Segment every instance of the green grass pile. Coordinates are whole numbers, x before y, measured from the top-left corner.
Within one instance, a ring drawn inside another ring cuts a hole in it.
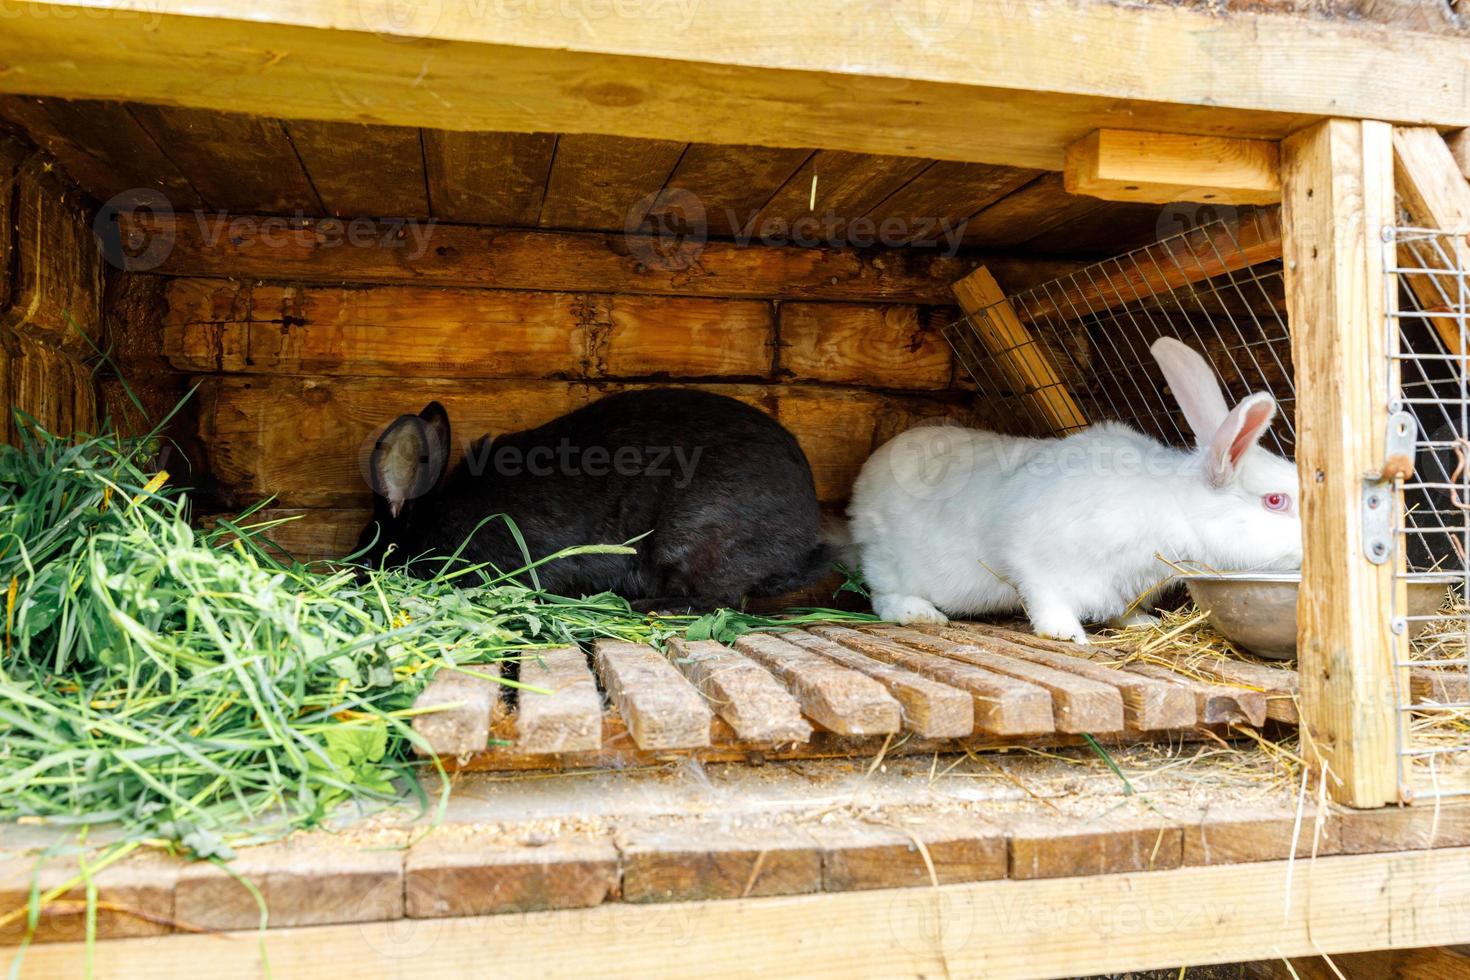
[[[658,644],[676,633],[727,640],[749,629],[781,628],[783,622],[726,610],[698,619],[644,617],[613,594],[571,600],[539,591],[534,564],[508,571],[441,562],[434,576],[282,564],[264,544],[272,526],[245,515],[204,532],[191,527],[185,494],[142,466],[153,443],[109,437],[55,438],[21,418],[22,446],[0,446],[0,593],[3,597],[4,647],[0,663],[0,818],[79,828],[108,824],[129,841],[179,844],[199,857],[229,857],[232,844],[268,839],[322,822],[339,804],[389,802],[418,789],[411,776],[413,699],[436,669],[526,654],[542,647],[610,637]],[[592,545],[565,554],[627,547]],[[805,619],[844,615],[814,610]]]

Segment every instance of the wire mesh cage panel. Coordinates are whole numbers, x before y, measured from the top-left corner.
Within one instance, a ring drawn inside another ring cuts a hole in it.
[[[1396,676],[1400,750],[1400,783],[1420,798],[1470,794],[1470,631],[1464,597],[1470,594],[1470,381],[1470,247],[1466,233],[1403,227],[1386,232],[1386,287],[1389,291],[1388,350],[1392,359],[1389,398],[1391,410],[1411,413],[1417,424],[1413,475],[1402,482],[1403,506],[1396,519],[1394,630],[1408,634]]]
[[[1277,398],[1281,409],[1266,444],[1289,458],[1293,455],[1295,394],[1285,308],[1279,216],[1264,209],[1230,221],[1216,220],[1040,285],[974,312],[944,327],[944,335],[977,387],[993,428],[1015,435],[1061,435],[1102,420],[1122,420],[1168,443],[1189,446],[1194,440],[1148,348],[1163,336],[1176,337],[1205,355],[1213,364],[1232,404],[1252,391],[1267,390]]]

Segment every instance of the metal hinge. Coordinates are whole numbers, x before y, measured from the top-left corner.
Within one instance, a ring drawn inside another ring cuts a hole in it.
[[[1394,495],[1396,482],[1413,475],[1415,448],[1418,430],[1417,421],[1409,411],[1398,411],[1389,416],[1383,466],[1379,473],[1364,478],[1362,503],[1365,557],[1376,566],[1387,563],[1394,555]]]

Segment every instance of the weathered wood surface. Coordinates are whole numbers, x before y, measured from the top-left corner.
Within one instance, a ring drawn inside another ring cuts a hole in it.
[[[418,919],[487,915],[597,906],[617,895],[619,886],[619,852],[611,841],[548,841],[531,848],[491,837],[466,840],[446,833],[432,834],[412,844],[402,862],[404,916]]]
[[[860,672],[880,682],[901,705],[904,728],[926,738],[955,738],[967,736],[975,729],[977,695],[967,689],[938,682],[919,673],[864,656],[837,643],[807,634],[786,634],[787,639],[844,667]],[[986,700],[986,709],[990,710],[993,700]],[[986,686],[986,695],[993,693],[993,688]]]
[[[1250,717],[1257,709],[1257,701],[1250,695],[1259,693],[1265,700],[1267,718],[1294,725],[1298,721],[1297,705],[1300,689],[1297,671],[1289,668],[1267,666],[1256,662],[1220,656],[1203,656],[1175,657],[1165,650],[1151,656],[1156,663],[1183,678],[1217,683],[1229,690],[1240,689],[1247,702],[1240,707]],[[1016,630],[985,623],[968,622],[959,625],[965,631],[1044,649],[1051,649],[1071,655],[1074,651],[1069,645]],[[1109,657],[1126,656],[1126,650],[1096,651],[1093,655]]]
[[[1277,142],[1123,130],[1097,130],[1068,147],[1064,172],[1067,191],[1110,200],[1167,204],[1180,201],[1209,202],[1231,206],[1246,204],[1272,204],[1280,201],[1279,152]]]
[[[411,722],[414,730],[426,743],[414,749],[421,754],[461,756],[487,748],[492,720],[501,709],[500,665],[492,663],[459,667],[443,666],[415,700],[414,709],[430,709],[429,713],[416,715]]]
[[[703,747],[710,744],[711,710],[701,695],[663,655],[646,645],[602,639],[594,644],[594,660],[600,681],[625,721],[634,741],[641,750],[653,750]]]
[[[349,239],[344,224],[334,219],[300,221],[254,215],[187,214],[170,217],[141,212],[119,216],[126,238],[145,242],[162,234],[173,243],[162,263],[144,270],[164,275],[361,284],[398,284],[408,281],[426,285],[751,298],[834,300],[950,304],[949,284],[984,262],[1008,288],[1024,288],[1076,267],[1076,263],[997,256],[948,257],[930,250],[878,255],[850,249],[772,248],[717,241],[704,242],[692,267],[680,268],[647,261],[650,253],[634,235],[513,229],[447,224],[368,222]]]
[[[940,653],[949,643],[974,644],[978,652],[992,651],[1011,657],[1027,660],[1117,688],[1121,695],[1126,726],[1136,730],[1164,730],[1188,727],[1196,722],[1195,699],[1191,693],[1171,684],[1099,666],[1088,660],[1081,649],[1062,653],[1048,646],[989,637],[966,630],[963,626],[886,631],[893,638],[922,648],[926,645]]]
[[[449,223],[534,227],[540,213],[556,142],[554,133],[461,132],[427,129],[421,131],[427,176],[429,202],[434,216]]]
[[[680,159],[686,143],[664,140],[639,140],[596,134],[566,134],[559,136],[537,225],[544,228],[613,228],[636,227]]]
[[[352,289],[244,283],[202,279],[176,279],[168,284],[168,309],[163,321],[163,350],[173,368],[194,373],[297,374],[446,378],[751,377],[772,375],[776,315],[767,301],[396,286]]]
[[[738,738],[756,743],[806,742],[813,730],[802,717],[799,703],[769,672],[742,654],[714,641],[684,641],[670,640],[670,654],[675,664],[706,699],[712,709],[731,726]]]
[[[331,122],[315,120],[296,120],[285,123],[289,139],[326,213],[341,217],[370,216],[413,216],[429,214],[423,149],[419,129],[411,127],[391,127],[349,122]]]
[[[1056,729],[1063,732],[1086,733],[1120,731],[1124,726],[1123,701],[1119,690],[1112,685],[1099,683],[1078,675],[1017,659],[979,641],[930,636],[923,640],[913,637],[905,645],[922,644],[927,652],[966,663],[1043,688],[1051,695]],[[857,649],[890,649],[899,645],[898,641],[863,633],[842,626],[815,626],[813,632],[852,646]]]
[[[402,967],[404,936],[430,936],[434,957],[456,975],[481,972],[492,949],[505,970],[586,976],[606,966],[609,934],[618,935],[620,959],[643,974],[669,974],[670,935],[678,936],[680,954],[708,969],[766,974],[814,973],[981,976],[1007,980],[1085,972],[1103,975],[1156,968],[1177,971],[1178,962],[1241,961],[1264,955],[1296,957],[1465,943],[1470,930],[1459,910],[1470,897],[1470,851],[1449,848],[1433,854],[1396,853],[1322,858],[1304,876],[1301,862],[1274,861],[1072,877],[965,882],[895,894],[887,890],[761,898],[757,901],[702,901],[672,907],[622,902],[587,911],[567,910],[504,916],[469,916],[412,929],[393,921],[279,930],[250,928],[216,935],[177,935],[145,942],[106,943],[90,951],[112,977],[189,978],[204,961],[221,977],[256,977],[264,954],[277,974],[311,975],[325,962],[350,964],[359,972],[386,973]],[[25,969],[44,976],[77,974],[88,960],[88,943],[35,945],[24,952]],[[970,913],[989,908],[1033,910],[983,932]],[[934,949],[936,925],[961,931],[941,950]],[[1263,904],[1262,896],[1283,896],[1292,882],[1293,901]],[[1171,923],[1210,921],[1209,931],[1159,923]],[[1057,921],[1082,924],[1058,932]],[[528,934],[553,940],[525,944]]]
[[[843,735],[869,735],[894,733],[900,730],[901,706],[880,683],[862,673],[839,666],[834,662],[790,642],[778,635],[753,633],[740,637],[734,647],[759,663],[785,682],[801,704],[803,713],[829,731]]]
[[[966,691],[973,698],[974,722],[978,731],[1004,736],[1048,733],[1054,730],[1051,694],[1043,688],[967,664],[933,656],[895,644],[866,639],[852,631],[844,631],[835,637],[824,634],[819,627],[812,629],[813,640],[793,636],[793,642],[814,648],[826,655],[831,644],[836,644],[895,667],[910,671],[934,681]]]
[[[601,698],[583,652],[575,647],[561,647],[526,655],[520,660],[518,702],[514,725],[515,750],[519,754],[534,755],[596,751],[601,744],[603,730]]]

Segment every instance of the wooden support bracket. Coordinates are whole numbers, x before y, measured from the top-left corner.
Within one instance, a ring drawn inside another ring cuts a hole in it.
[[[1400,200],[1414,223],[1426,228],[1462,231],[1470,227],[1470,187],[1448,145],[1436,130],[1426,127],[1395,128],[1393,136],[1396,185]],[[1400,255],[1404,257],[1406,249],[1414,248],[1414,262],[1400,261],[1401,266],[1448,270],[1470,268],[1470,246],[1463,236],[1454,236],[1445,251],[1405,243],[1400,245]],[[1405,278],[1423,311],[1445,311],[1458,289],[1452,280],[1442,276],[1410,275]],[[1461,338],[1455,321],[1443,318],[1432,318],[1432,323],[1448,353],[1462,354]]]
[[[1004,382],[1014,391],[1023,393],[1037,420],[1050,428],[1050,434],[1059,435],[1088,425],[1087,417],[1070,393],[1059,375],[1046,348],[1039,343],[1019,318],[989,270],[983,266],[953,284],[954,294],[970,325],[998,367]]]
[[[1181,201],[1238,205],[1270,204],[1280,200],[1279,149],[1274,141],[1106,129],[1100,129],[1069,145],[1065,157],[1064,180],[1067,192],[1112,201],[1161,204]]]

